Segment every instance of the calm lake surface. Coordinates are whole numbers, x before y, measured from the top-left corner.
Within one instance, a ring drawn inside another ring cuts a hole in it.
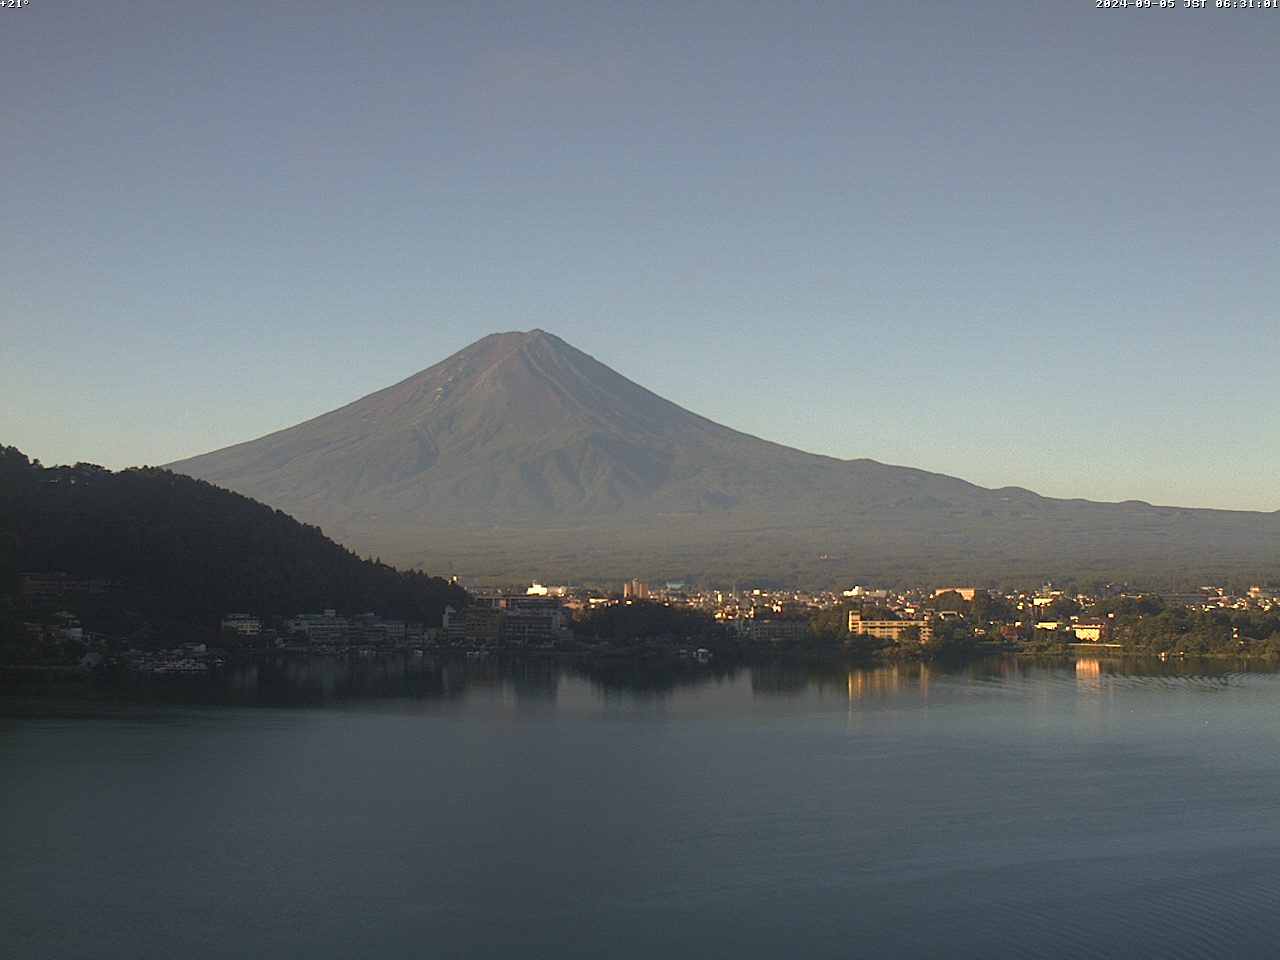
[[[420,657],[282,661],[139,689],[131,701],[87,702],[0,698],[0,951],[6,958],[218,958],[1087,957],[1275,957],[1280,871],[1280,675],[1218,665],[986,661],[955,667],[908,665],[872,669],[693,666],[645,674],[539,662],[446,662]]]

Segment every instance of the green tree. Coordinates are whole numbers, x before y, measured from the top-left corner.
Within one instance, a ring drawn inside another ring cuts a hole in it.
[[[848,621],[850,605],[837,605],[818,610],[810,618],[806,633],[810,639],[821,642],[839,643],[849,639]]]
[[[618,641],[658,639],[675,641],[724,639],[727,630],[717,623],[712,615],[689,607],[677,607],[651,601],[635,601],[597,608],[573,627],[578,636]]]

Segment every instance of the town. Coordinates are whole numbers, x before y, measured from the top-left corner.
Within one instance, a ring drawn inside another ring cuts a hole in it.
[[[446,608],[439,623],[416,622],[330,608],[281,619],[229,611],[220,622],[216,641],[140,633],[123,638],[85,629],[74,611],[59,610],[39,622],[24,622],[26,637],[3,648],[3,662],[55,662],[92,668],[113,662],[143,673],[204,673],[227,657],[268,653],[320,655],[377,655],[398,651],[455,650],[479,657],[502,651],[584,652],[635,647],[708,656],[776,652],[838,652],[877,657],[925,657],[995,652],[1064,654],[1088,651],[1168,656],[1220,655],[1273,658],[1280,654],[1280,585],[1254,585],[1236,593],[1224,586],[1205,586],[1193,592],[1157,594],[1118,585],[1087,593],[1046,585],[1027,591],[1003,592],[950,584],[912,591],[856,585],[841,591],[703,589],[675,581],[652,584],[635,580],[609,588],[530,585],[497,590],[469,584],[467,606]],[[111,589],[111,581],[74,582],[55,574],[26,574],[21,585],[27,598],[50,600]]]

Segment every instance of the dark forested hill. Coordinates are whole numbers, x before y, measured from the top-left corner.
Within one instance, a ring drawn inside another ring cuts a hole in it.
[[[128,635],[144,622],[156,630],[216,631],[221,618],[229,612],[248,612],[265,618],[328,608],[437,623],[446,604],[464,604],[465,593],[443,580],[361,559],[324,536],[320,530],[238,494],[163,469],[141,468],[114,473],[92,465],[44,468],[12,447],[0,447],[0,598],[11,618],[35,603],[19,595],[20,574],[62,575],[75,586],[65,593],[45,598],[73,610],[88,629]]]

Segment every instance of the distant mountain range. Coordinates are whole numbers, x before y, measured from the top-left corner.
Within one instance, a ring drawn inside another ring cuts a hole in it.
[[[549,333],[494,334],[395,385],[286,430],[169,465],[171,469],[231,488],[313,523],[354,550],[389,561],[492,579],[679,578],[819,584],[930,582],[1028,582],[1048,578],[1130,579],[1184,585],[1226,576],[1266,577],[1280,573],[1280,514],[1051,499],[1020,488],[985,489],[953,477],[862,459],[844,461],[783,446],[715,424],[648,391]]]

